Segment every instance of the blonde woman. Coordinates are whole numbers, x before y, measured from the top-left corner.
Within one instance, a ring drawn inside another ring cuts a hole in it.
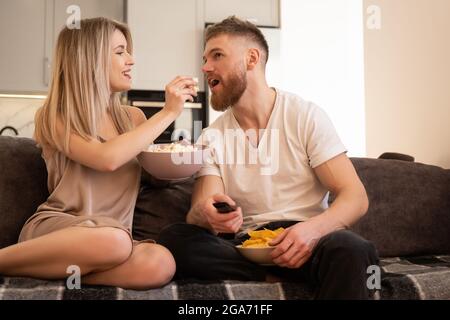
[[[140,170],[136,155],[148,145],[172,123],[181,112],[185,101],[192,101],[195,94],[193,78],[179,76],[166,86],[166,103],[164,108],[147,121],[140,109],[120,105],[119,92],[129,90],[131,85],[130,71],[133,65],[131,35],[125,25],[103,18],[81,20],[81,29],[63,29],[59,36],[55,53],[53,77],[47,100],[36,116],[35,138],[41,147],[48,173],[49,198],[25,224],[20,235],[18,244],[0,250],[0,274],[11,276],[25,276],[48,279],[61,279],[68,276],[68,267],[74,265],[80,267],[83,284],[111,285],[124,288],[143,289],[162,286],[170,281],[175,271],[175,262],[169,251],[156,243],[132,241],[131,233],[132,219],[139,186]]]

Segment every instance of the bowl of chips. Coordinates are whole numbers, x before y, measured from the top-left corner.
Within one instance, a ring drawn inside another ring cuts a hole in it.
[[[236,246],[237,249],[244,257],[253,262],[262,265],[267,265],[265,266],[275,265],[271,257],[271,253],[275,247],[268,245],[272,240],[284,231],[284,228],[279,228],[275,230],[264,229],[262,230],[258,230],[247,232],[250,237],[247,241],[246,239],[242,244]]]

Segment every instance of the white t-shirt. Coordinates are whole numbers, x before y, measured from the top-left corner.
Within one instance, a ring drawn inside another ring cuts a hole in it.
[[[313,168],[346,151],[331,122],[322,109],[312,103],[303,100],[296,95],[276,89],[276,100],[267,127],[260,135],[260,143],[256,148],[251,144],[235,118],[232,109],[228,109],[209,127],[204,129],[197,143],[209,145],[211,153],[196,176],[214,175],[222,178],[226,192],[242,209],[244,221],[241,231],[255,228],[267,222],[285,220],[304,221],[322,212],[327,208],[328,192],[315,175]]]

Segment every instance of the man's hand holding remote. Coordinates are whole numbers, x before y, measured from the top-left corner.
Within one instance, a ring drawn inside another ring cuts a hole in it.
[[[240,228],[243,222],[243,215],[240,207],[237,207],[235,202],[231,198],[224,194],[216,194],[205,200],[205,202],[201,205],[200,210],[201,213],[211,226],[216,233],[223,233],[227,234],[232,233],[236,233]]]

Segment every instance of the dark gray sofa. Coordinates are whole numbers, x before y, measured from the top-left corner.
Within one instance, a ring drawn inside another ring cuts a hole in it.
[[[450,171],[434,166],[411,162],[385,159],[351,158],[353,163],[368,192],[370,207],[368,212],[352,229],[375,244],[381,257],[382,275],[381,288],[374,297],[378,299],[450,299]],[[64,281],[45,281],[27,278],[0,277],[0,299],[192,299],[311,299],[311,289],[304,284],[291,282],[267,283],[228,281],[209,282],[197,281],[174,281],[162,288],[144,291],[125,290],[113,287],[84,286],[79,290],[67,290]],[[16,243],[22,224],[47,197],[45,165],[33,140],[24,138],[0,137],[0,248]],[[156,238],[160,229],[172,223],[183,221],[190,204],[190,196],[193,184],[193,179],[178,183],[159,181],[143,174],[134,220],[134,238]]]

